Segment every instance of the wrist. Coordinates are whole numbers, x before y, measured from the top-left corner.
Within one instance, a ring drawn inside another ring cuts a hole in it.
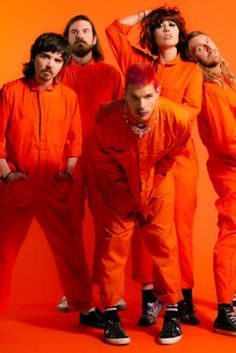
[[[7,184],[8,183],[8,179],[11,174],[14,173],[11,169],[7,174],[4,174],[6,175],[1,177],[1,178],[3,181],[3,182]]]
[[[69,172],[68,171],[64,171],[61,173],[68,177],[69,180],[70,178],[70,181],[74,181],[73,175]]]
[[[138,14],[138,21],[141,22],[146,16],[146,11],[144,10],[139,12],[138,12],[137,16]]]

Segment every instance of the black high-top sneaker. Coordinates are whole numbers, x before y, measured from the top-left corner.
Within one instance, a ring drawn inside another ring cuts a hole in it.
[[[228,335],[232,335],[236,336],[236,316],[233,310],[233,309],[232,305],[228,304],[219,304],[218,307],[218,314],[216,319],[214,323],[214,330],[215,332],[224,334]]]
[[[117,313],[117,309],[113,310],[105,310],[105,321],[104,338],[105,342],[106,342],[113,345],[126,345],[130,343],[130,338],[123,329],[121,325],[120,319]]]

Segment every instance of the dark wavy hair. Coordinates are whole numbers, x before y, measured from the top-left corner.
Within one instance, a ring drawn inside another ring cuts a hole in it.
[[[96,36],[97,39],[95,44],[93,47],[92,52],[94,61],[99,62],[97,61],[102,61],[104,60],[104,56],[103,52],[98,35],[96,31],[95,26],[93,23],[87,16],[83,15],[77,15],[69,20],[65,28],[63,35],[68,39],[69,31],[70,28],[73,23],[77,21],[86,21],[90,23],[92,28],[93,36]]]
[[[175,22],[178,27],[179,31],[179,41],[177,45],[177,49],[178,53],[185,53],[185,46],[184,44],[186,40],[187,33],[185,21],[181,14],[180,10],[176,7],[168,7],[165,6],[155,9],[147,16],[141,21],[141,27],[140,38],[139,42],[142,48],[148,49],[154,55],[159,55],[158,47],[155,41],[154,34],[154,30],[160,26],[163,21],[167,20]]]
[[[71,57],[71,48],[69,43],[67,39],[62,35],[50,32],[42,34],[36,39],[34,43],[31,47],[30,61],[23,64],[23,72],[24,76],[28,79],[34,77],[35,73],[34,61],[37,55],[43,52],[50,52],[54,53],[57,52],[61,54],[64,62],[64,65],[68,63]]]

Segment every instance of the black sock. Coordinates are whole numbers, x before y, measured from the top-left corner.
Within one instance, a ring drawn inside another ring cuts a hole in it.
[[[222,308],[228,308],[226,307],[230,308],[228,307],[232,308],[232,305],[229,303],[220,303],[222,304],[218,304],[218,310],[220,310]]]
[[[148,290],[146,290],[142,289],[142,302],[143,306],[148,303],[152,303],[156,301],[157,299],[155,295],[154,296],[153,291],[152,289]]]
[[[105,319],[108,320],[112,319],[116,319],[118,318],[117,309],[116,307],[107,307],[107,309],[106,307],[104,311]]]
[[[174,305],[167,305],[166,308],[165,314],[165,318],[170,319],[170,318],[174,318],[178,319],[178,305],[176,304]]]
[[[193,305],[192,298],[192,288],[188,289],[182,289],[182,292],[184,299],[189,305]]]

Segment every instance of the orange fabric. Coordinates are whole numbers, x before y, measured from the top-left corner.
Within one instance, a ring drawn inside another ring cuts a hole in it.
[[[46,90],[41,91],[33,83],[27,84],[23,78],[4,85],[1,91],[0,149],[0,158],[7,158],[12,167],[18,170],[20,166],[23,173],[31,176],[37,174],[44,178],[47,169],[47,177],[51,177],[64,168],[63,157],[80,156],[81,152],[81,124],[78,118],[79,114],[79,108],[77,100],[73,92],[63,85],[56,85]],[[16,104],[13,100],[17,98]],[[58,141],[63,141],[63,143],[58,143]]]
[[[193,63],[182,61],[178,55],[172,62],[164,65],[150,55],[131,45],[128,39],[128,35],[133,27],[121,24],[116,19],[106,30],[106,32],[110,45],[123,74],[125,74],[127,68],[133,64],[141,62],[148,62],[156,68],[162,96],[166,97],[181,105],[188,111],[189,120],[192,126],[201,107],[202,77],[201,70]],[[175,183],[175,223],[179,247],[179,258],[181,270],[182,288],[192,288],[194,283],[193,276],[193,222],[196,205],[196,193],[198,174],[198,168],[195,150],[192,139],[190,140],[186,148],[178,158],[173,168]],[[134,246],[134,254],[138,253],[142,261],[137,261],[136,255],[133,264],[134,271],[133,278],[138,281],[144,284],[149,283],[152,276],[152,268],[150,259],[147,254],[140,238],[137,233],[137,242]],[[186,185],[185,191],[183,194],[183,185]]]
[[[68,201],[71,193],[72,184],[54,182],[54,176],[64,169],[65,157],[75,157],[81,155],[81,133],[80,116],[77,97],[72,90],[61,84],[57,84],[46,90],[41,90],[30,82],[20,79],[7,84],[2,88],[0,98],[0,157],[5,158],[14,169],[24,173],[29,177],[24,182],[5,184],[0,182],[0,222],[1,226],[0,249],[0,301],[5,301],[9,291],[12,269],[21,246],[26,236],[32,220],[34,216],[43,228],[57,265],[63,289],[73,309],[86,309],[90,307],[91,297],[91,291],[87,267],[83,251],[79,250],[75,232],[71,225]]]
[[[78,236],[82,238],[82,224],[84,216],[85,199],[87,194],[88,202],[93,217],[95,232],[95,249],[93,263],[92,278],[95,283],[99,283],[99,277],[98,268],[100,260],[100,247],[101,249],[103,227],[102,220],[102,211],[103,204],[100,193],[96,184],[92,166],[88,157],[87,152],[91,130],[93,125],[95,116],[101,104],[109,102],[123,96],[123,89],[120,72],[108,63],[91,61],[82,67],[72,59],[71,61],[64,69],[62,73],[62,82],[74,90],[78,96],[80,105],[83,140],[83,146],[81,162],[78,166],[77,171],[76,185],[73,196],[73,203],[74,217],[78,231]]]
[[[104,231],[101,261],[101,298],[104,305],[112,306],[123,295],[124,269],[129,251],[131,236],[136,222],[138,222],[140,232],[144,238],[154,263],[154,280],[155,290],[160,299],[168,303],[175,303],[181,299],[177,247],[176,238],[173,220],[174,204],[172,174],[168,174],[176,157],[186,145],[190,134],[188,123],[187,112],[180,106],[164,98],[160,98],[160,102],[156,106],[148,122],[152,128],[150,133],[141,138],[134,134],[125,121],[124,108],[124,100],[120,100],[103,107],[98,114],[95,129],[94,145],[91,152],[99,182],[107,209],[104,216]],[[129,121],[133,119],[129,114]]]
[[[85,139],[91,130],[94,120],[94,118],[101,104],[114,100],[123,95],[123,88],[120,73],[112,66],[106,63],[92,61],[82,67],[72,59],[69,64],[64,67],[61,77],[62,82],[74,90],[78,96],[81,114],[81,117],[83,140]]]
[[[216,83],[210,82],[205,82],[203,92],[203,102],[202,111],[198,119],[199,132],[202,140],[207,149],[209,154],[209,158],[207,162],[208,173],[215,189],[219,197],[216,202],[216,206],[218,210],[218,222],[219,230],[218,239],[215,245],[214,254],[214,271],[216,290],[218,303],[231,303],[236,287],[236,158],[236,86],[231,87],[227,84],[223,87]]]

